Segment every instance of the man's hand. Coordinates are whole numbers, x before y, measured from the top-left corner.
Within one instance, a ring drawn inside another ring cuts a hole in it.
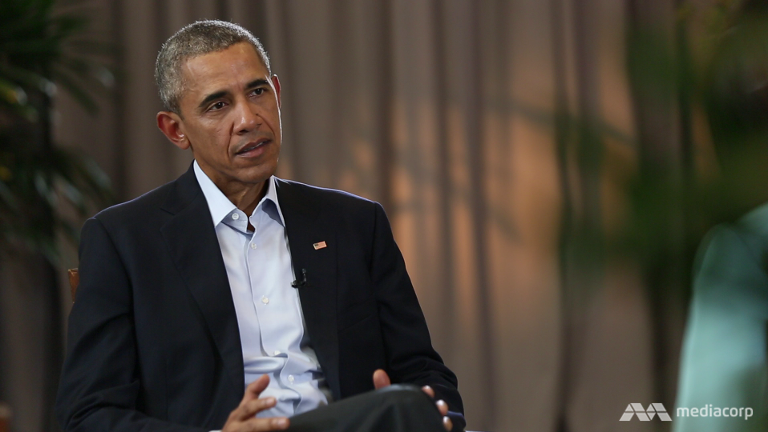
[[[373,381],[375,389],[379,389],[391,385],[391,381],[386,372],[381,369],[377,369],[373,375]],[[447,415],[448,411],[448,406],[442,399],[435,402],[437,407],[443,417],[442,421],[446,431],[450,431],[453,427],[452,422]],[[434,391],[430,386],[425,386],[421,388],[426,394],[433,398],[435,397]]]
[[[239,406],[231,412],[226,423],[222,429],[222,432],[255,432],[285,430],[289,425],[289,420],[284,417],[260,418],[254,417],[257,413],[275,406],[277,401],[273,397],[263,398],[258,397],[267,387],[269,382],[269,377],[263,374],[260,378],[250,384],[246,389],[245,394]]]

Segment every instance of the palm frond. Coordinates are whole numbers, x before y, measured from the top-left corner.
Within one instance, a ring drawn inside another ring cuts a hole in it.
[[[93,161],[80,154],[57,147],[50,137],[50,102],[59,87],[71,94],[78,103],[90,113],[96,112],[95,89],[106,89],[115,80],[112,72],[100,62],[111,54],[111,46],[89,39],[87,32],[88,19],[76,12],[85,2],[75,2],[62,13],[53,14],[54,0],[1,0],[0,5],[0,245],[15,244],[36,250],[54,261],[57,257],[56,234],[61,232],[67,238],[76,240],[80,219],[96,208],[112,202],[109,180]]]

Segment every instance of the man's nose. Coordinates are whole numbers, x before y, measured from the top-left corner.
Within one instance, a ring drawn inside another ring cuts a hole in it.
[[[239,103],[235,112],[236,117],[235,120],[234,129],[236,133],[245,133],[250,132],[258,128],[262,124],[263,120],[257,107],[252,104],[245,102]]]

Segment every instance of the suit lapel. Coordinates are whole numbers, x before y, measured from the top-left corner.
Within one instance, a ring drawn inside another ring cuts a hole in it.
[[[208,205],[196,179],[192,167],[176,181],[176,189],[169,194],[162,208],[175,216],[160,229],[169,253],[197,304],[205,320],[223,360],[224,367],[241,395],[244,390],[244,369],[238,324],[227,275]]]
[[[277,184],[278,199],[285,222],[294,272],[297,279],[301,279],[302,269],[306,270],[307,284],[298,289],[305,321],[311,345],[316,353],[326,379],[335,399],[340,399],[338,339],[336,316],[337,286],[337,247],[335,231],[319,218],[319,203],[314,202],[313,197],[306,195],[297,185],[278,179]],[[312,245],[325,241],[325,246],[317,249]]]
[[[169,194],[162,208],[174,216],[161,230],[167,249],[197,304],[204,318],[223,360],[224,366],[237,389],[244,392],[244,369],[238,323],[226,272],[208,205],[191,168],[176,181],[176,188]],[[294,273],[299,279],[304,268],[307,274],[307,284],[299,289],[302,310],[312,346],[316,353],[326,379],[335,399],[341,398],[339,375],[338,340],[336,316],[337,284],[337,243],[334,229],[319,219],[319,204],[293,184],[278,179],[278,198],[285,222]],[[314,249],[313,244],[325,241],[326,247]]]

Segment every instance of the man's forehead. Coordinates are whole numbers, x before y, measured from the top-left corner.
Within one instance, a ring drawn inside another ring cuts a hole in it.
[[[255,47],[247,43],[239,43],[222,50],[204,54],[186,59],[181,66],[181,76],[185,90],[201,90],[206,87],[224,84],[244,84],[260,78],[269,78],[269,73]]]

